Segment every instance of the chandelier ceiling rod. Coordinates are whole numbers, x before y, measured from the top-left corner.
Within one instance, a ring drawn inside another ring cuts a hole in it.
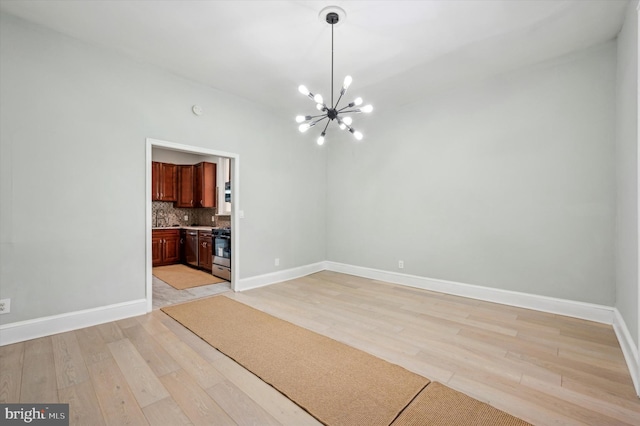
[[[331,103],[332,109],[334,106],[333,98],[334,94],[334,39],[334,22],[329,22],[331,13],[327,15],[327,20],[331,25]],[[334,13],[335,17],[337,18],[337,14]],[[337,19],[336,20],[337,23]]]

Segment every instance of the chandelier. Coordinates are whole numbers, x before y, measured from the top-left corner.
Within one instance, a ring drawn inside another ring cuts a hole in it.
[[[331,121],[336,121],[340,129],[349,131],[358,140],[363,139],[363,134],[351,127],[352,122],[352,118],[345,114],[354,113],[370,113],[373,109],[372,105],[360,106],[363,102],[362,98],[358,97],[354,100],[343,107],[339,109],[339,104],[346,92],[352,81],[352,76],[345,76],[339,97],[334,104],[334,72],[333,68],[334,56],[334,25],[338,23],[340,18],[340,12],[344,17],[344,11],[337,7],[334,6],[323,9],[320,13],[322,17],[326,11],[325,19],[327,23],[331,25],[331,102],[329,105],[325,104],[322,95],[311,93],[305,85],[300,85],[298,89],[302,94],[308,97],[316,103],[316,108],[322,113],[318,115],[300,115],[296,117],[296,121],[300,123],[299,132],[305,132],[314,126],[327,120],[323,130],[317,140],[317,145],[323,145],[325,140],[326,131]]]

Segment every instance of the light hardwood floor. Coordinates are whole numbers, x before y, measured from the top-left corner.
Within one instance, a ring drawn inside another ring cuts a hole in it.
[[[225,292],[226,296],[363,350],[463,392],[535,424],[640,425],[640,405],[613,330],[610,326],[548,314],[404,287],[327,271],[294,280],[240,293]],[[145,425],[220,424],[295,425],[318,424],[312,417],[265,383],[207,344],[157,309],[151,314],[6,346],[0,348],[0,402],[70,402],[72,424]]]

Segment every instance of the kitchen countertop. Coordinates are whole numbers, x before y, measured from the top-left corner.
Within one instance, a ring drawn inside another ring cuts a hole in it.
[[[157,227],[153,227],[152,230],[165,230],[178,229],[199,230],[206,230],[210,231],[213,229],[218,229],[221,227],[207,226],[199,226],[201,225],[195,226],[181,225],[179,226],[171,226]]]

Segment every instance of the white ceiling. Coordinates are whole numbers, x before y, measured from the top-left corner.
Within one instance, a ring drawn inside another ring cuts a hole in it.
[[[180,75],[260,103],[281,114],[312,113],[313,105],[296,90],[302,82],[312,91],[330,97],[331,26],[319,19],[318,14],[325,6],[336,5],[346,10],[347,17],[335,29],[335,76],[338,89],[345,74],[354,76],[348,99],[360,95],[379,110],[412,102],[430,92],[464,80],[475,79],[548,59],[615,38],[622,26],[627,0],[567,0],[371,1],[194,1],[150,0],[64,1],[0,0],[1,10],[77,38],[112,49]]]

